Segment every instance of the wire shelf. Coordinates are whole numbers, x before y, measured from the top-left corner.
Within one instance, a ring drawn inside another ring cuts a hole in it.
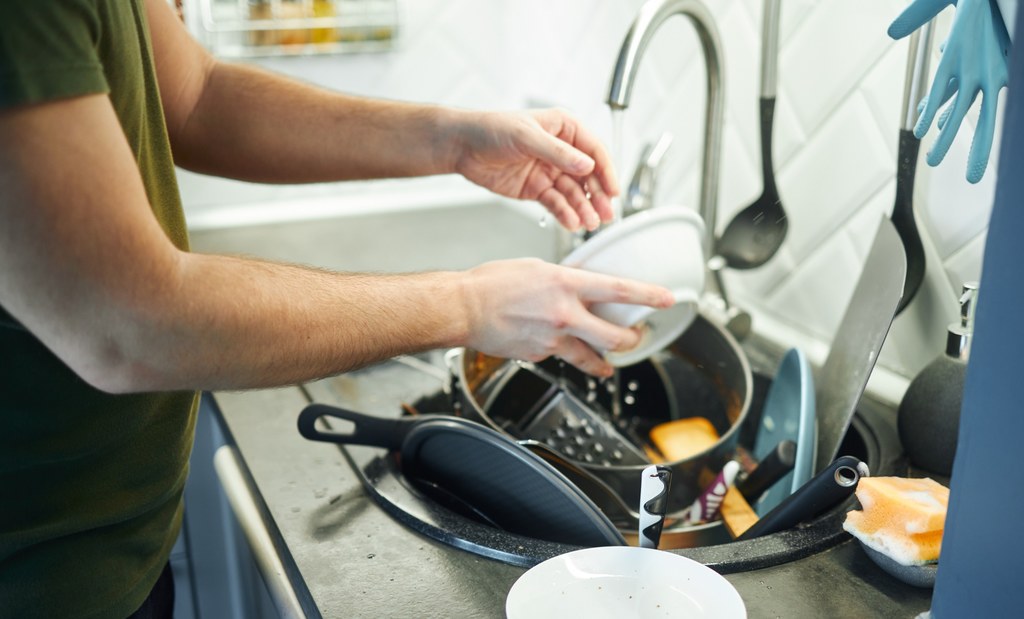
[[[397,0],[190,0],[186,6],[186,21],[195,36],[216,55],[230,58],[378,52],[392,49],[398,32],[398,17]]]

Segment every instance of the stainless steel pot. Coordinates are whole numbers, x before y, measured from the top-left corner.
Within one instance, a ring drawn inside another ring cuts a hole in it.
[[[584,401],[588,409],[605,411],[609,428],[632,439],[633,449],[625,449],[618,459],[594,460],[592,451],[587,454],[574,453],[570,446],[559,451],[613,489],[628,506],[639,502],[641,473],[646,464],[643,447],[650,428],[665,421],[696,416],[707,417],[716,428],[720,438],[711,448],[686,459],[667,463],[673,473],[668,505],[669,515],[687,508],[727,462],[735,456],[741,428],[747,418],[753,390],[752,372],[742,349],[729,333],[701,315],[672,345],[644,362],[620,369],[616,380],[602,383],[553,358],[535,366],[486,355],[471,349],[462,349],[450,362],[453,379],[452,394],[460,414],[519,439],[539,437],[523,434],[532,425],[535,430],[538,422],[525,418],[536,415],[537,401],[550,396],[543,392],[547,383],[535,380],[536,376],[548,376],[580,397],[566,397],[578,406]]]

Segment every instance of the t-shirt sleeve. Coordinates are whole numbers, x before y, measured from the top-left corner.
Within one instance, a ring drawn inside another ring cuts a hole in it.
[[[94,1],[86,0],[0,0],[0,108],[5,108],[109,91],[97,50],[97,42],[102,33]]]

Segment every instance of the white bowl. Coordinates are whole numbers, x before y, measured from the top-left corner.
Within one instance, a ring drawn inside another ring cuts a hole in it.
[[[677,303],[671,307],[659,310],[647,306],[615,303],[596,304],[590,309],[595,315],[617,325],[630,327],[639,326],[644,330],[639,345],[625,351],[602,351],[610,364],[621,367],[642,361],[670,344],[691,324],[698,312],[698,302],[704,288],[705,262],[702,243],[705,225],[699,215],[691,209],[679,206],[662,206],[637,213],[601,230],[562,260],[563,265],[660,285],[672,291]]]
[[[583,549],[554,557],[533,567],[517,580],[507,595],[505,608],[508,619],[566,619],[572,617],[598,618],[647,617],[671,617],[729,619],[746,618],[745,604],[735,587],[725,578],[697,561],[665,551],[627,546],[609,546]]]

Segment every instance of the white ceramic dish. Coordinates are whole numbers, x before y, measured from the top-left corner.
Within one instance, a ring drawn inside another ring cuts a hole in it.
[[[509,619],[532,619],[581,617],[592,618],[610,617],[619,618],[676,617],[729,619],[746,617],[745,604],[736,589],[721,575],[700,563],[670,552],[629,546],[612,546],[579,550],[552,558],[530,569],[517,580],[507,596],[505,613]]]
[[[642,326],[643,336],[639,344],[628,351],[605,352],[605,357],[611,364],[621,367],[642,361],[671,343],[692,323],[698,312],[698,302],[704,288],[705,262],[702,246],[704,224],[699,215],[691,209],[678,206],[662,206],[635,214],[600,231],[573,251],[562,261],[563,265],[662,285],[674,293],[676,305],[659,311],[646,306],[614,303],[596,304],[591,310],[598,316],[621,326]]]

